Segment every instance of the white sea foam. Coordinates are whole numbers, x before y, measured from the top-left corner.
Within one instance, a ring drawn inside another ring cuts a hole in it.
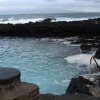
[[[0,23],[3,24],[11,23],[12,24],[17,24],[21,23],[22,24],[32,22],[41,21],[45,19],[46,18],[26,18],[28,19],[22,18],[16,18],[12,16],[13,17],[7,18],[0,18]],[[60,17],[62,18],[54,18],[57,20],[52,20],[52,22],[63,21],[69,21],[67,22],[72,21],[76,21],[83,20],[87,20],[89,18],[66,18]]]
[[[51,39],[47,38],[41,38],[42,41],[49,41]]]
[[[60,82],[56,80],[54,80],[53,84],[54,84],[65,87],[68,86],[68,85],[70,81],[71,80],[66,79],[61,81]]]
[[[78,45],[74,44],[76,45],[70,43],[73,41],[69,40],[72,38],[68,39],[70,38],[62,38],[64,39],[56,38],[41,38],[42,41],[52,42],[57,43],[59,43],[63,45],[72,46],[80,46],[77,44]]]
[[[3,24],[11,23],[12,24],[17,24],[21,23],[22,24],[31,22],[42,21],[43,19],[44,18],[40,18],[28,19],[14,19],[14,17],[11,17],[11,18],[4,20],[5,19],[0,19],[0,23]]]
[[[72,63],[75,64],[73,63],[80,65],[85,65],[89,66],[90,62],[90,58],[95,54],[76,54],[78,55],[69,56],[64,59],[67,60],[68,63]],[[99,64],[100,64],[100,60],[96,59],[98,63]],[[96,63],[93,61],[92,65],[94,65]]]
[[[60,44],[64,44],[69,46],[71,43],[71,41],[64,41]]]
[[[76,41],[77,41],[77,37],[71,37],[69,38],[62,38],[64,39],[60,38],[41,38],[42,41],[52,42],[57,43],[59,43],[63,45],[70,46],[78,46],[78,47],[82,44],[74,44],[71,42]]]
[[[75,47],[80,47],[81,44],[71,44],[68,46],[75,46],[73,47],[77,46]]]
[[[88,18],[64,18],[60,17],[62,18],[56,18],[56,20],[52,20],[52,22],[61,21],[69,21],[67,22],[71,21],[75,21],[84,20],[88,20]]]

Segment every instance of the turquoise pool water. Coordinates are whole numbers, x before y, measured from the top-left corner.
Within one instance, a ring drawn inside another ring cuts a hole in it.
[[[61,94],[65,93],[66,89],[71,78],[77,75],[84,69],[76,67],[79,65],[69,63],[63,58],[65,58],[70,55],[79,53],[79,46],[76,46],[66,45],[60,42],[49,41],[41,39],[25,38],[5,38],[1,37],[0,40],[0,66],[3,67],[13,67],[17,68],[21,70],[21,77],[22,81],[24,81],[32,83],[39,85],[41,94],[42,93],[48,93]]]

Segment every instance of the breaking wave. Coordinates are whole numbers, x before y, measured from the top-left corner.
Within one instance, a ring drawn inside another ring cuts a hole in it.
[[[23,23],[33,22],[40,21],[46,18],[54,18],[54,20],[52,20],[53,22],[56,21],[74,21],[85,20],[89,19],[98,18],[100,17],[100,13],[48,13],[46,14],[22,14],[8,15],[0,15],[0,23],[4,24],[9,23],[15,24],[20,23],[25,24]]]
[[[68,63],[76,63],[80,65],[89,65],[89,62],[90,58],[94,55],[92,54],[76,54],[78,55],[74,55],[66,57],[65,60],[67,60]]]

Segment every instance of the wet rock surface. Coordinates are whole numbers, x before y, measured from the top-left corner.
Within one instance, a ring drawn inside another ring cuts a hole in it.
[[[87,85],[92,85],[93,86],[94,85],[93,82],[89,81],[89,80],[84,78],[81,76],[77,77],[79,78],[72,78],[70,83],[69,84],[69,85],[66,91],[66,94],[81,93],[88,94],[88,95],[92,95],[91,91],[90,93],[88,86],[87,88]]]

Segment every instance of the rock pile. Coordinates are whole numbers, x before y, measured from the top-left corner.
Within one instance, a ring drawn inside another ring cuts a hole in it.
[[[77,94],[82,93],[88,95],[90,95],[96,97],[100,97],[100,86],[99,86],[96,84],[95,84],[89,80],[84,78],[81,76],[77,77],[79,78],[72,78],[72,79],[66,91],[66,94],[74,94],[79,93]]]

